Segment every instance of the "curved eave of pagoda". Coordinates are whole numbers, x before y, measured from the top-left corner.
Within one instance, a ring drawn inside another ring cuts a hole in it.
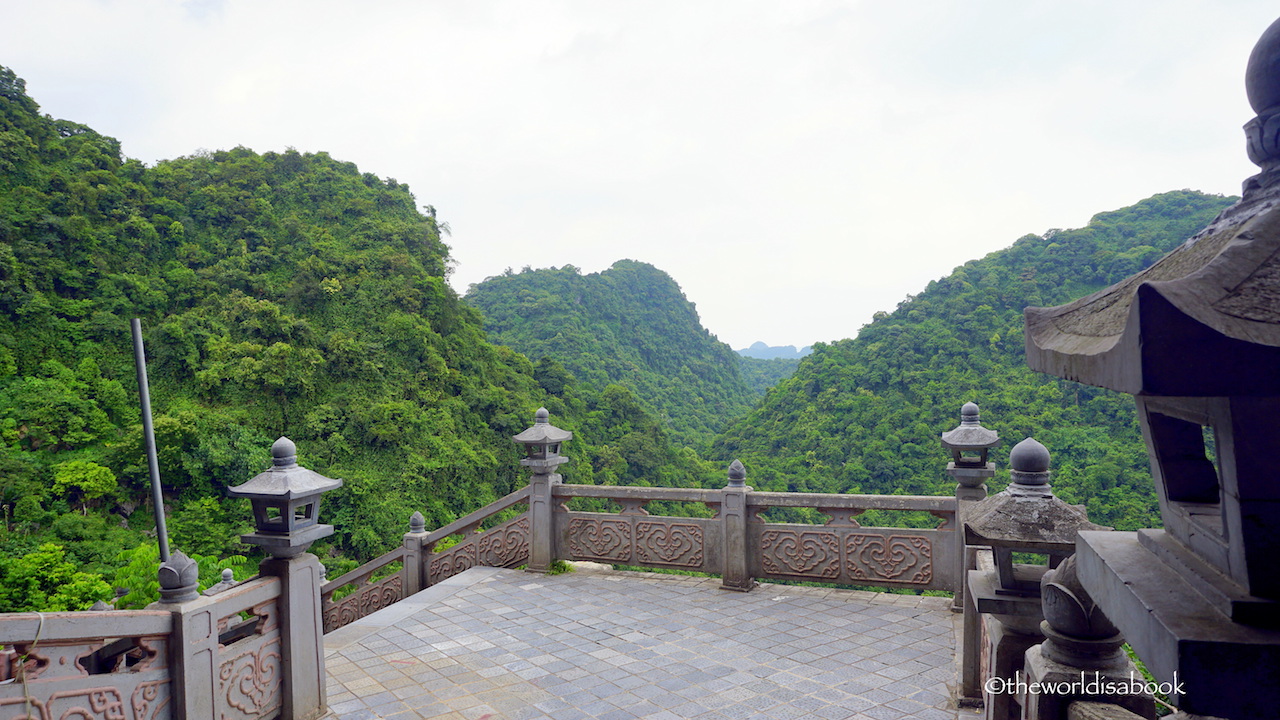
[[[1232,207],[1197,235],[1147,269],[1097,293],[1062,306],[1025,310],[1027,362],[1032,369],[1059,377],[1132,394],[1175,396],[1280,395],[1280,254],[1280,197],[1270,192],[1266,197]]]

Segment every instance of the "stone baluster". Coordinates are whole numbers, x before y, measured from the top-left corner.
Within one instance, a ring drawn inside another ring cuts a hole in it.
[[[722,589],[744,592],[752,590],[756,583],[750,572],[747,513],[747,496],[753,489],[745,484],[745,469],[741,462],[735,459],[729,467],[727,485],[723,488],[719,516],[723,530],[723,554]]]
[[[1126,641],[1079,582],[1076,571],[1076,556],[1072,555],[1057,568],[1046,573],[1041,582],[1041,595],[1044,620],[1040,625],[1045,641],[1026,650],[1024,668],[1025,681],[1020,689],[1023,720],[1067,720],[1072,701],[1085,700],[1118,705],[1144,718],[1155,718],[1154,697],[1143,687],[1142,674],[1121,648]],[[1049,687],[1062,688],[1068,692],[1036,692]]]
[[[424,571],[424,557],[429,551],[424,548],[424,540],[428,534],[425,530],[425,519],[421,512],[415,511],[409,520],[409,530],[403,537],[404,554],[402,576],[402,597],[406,598],[426,588],[428,583],[428,579]]]
[[[195,562],[179,551],[172,554],[169,561],[160,565],[158,573],[161,599],[151,608],[171,610],[173,614],[173,638],[171,646],[174,650],[172,677],[173,716],[185,718],[215,718],[214,698],[218,683],[218,636],[217,619],[209,601],[192,602],[203,598],[198,592],[198,568]]]

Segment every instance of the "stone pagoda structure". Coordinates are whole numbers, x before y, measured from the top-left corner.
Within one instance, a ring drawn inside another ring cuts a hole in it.
[[[1027,359],[1032,369],[1135,396],[1160,504],[1163,528],[1132,533],[1081,533],[1077,546],[1079,580],[1160,681],[1180,683],[1185,692],[1172,698],[1187,713],[1232,718],[1276,716],[1280,695],[1280,480],[1275,467],[1280,440],[1280,23],[1268,27],[1250,57],[1246,80],[1248,98],[1258,116],[1245,126],[1249,156],[1263,171],[1245,182],[1242,200],[1153,266],[1109,288],[1064,306],[1026,309]]]

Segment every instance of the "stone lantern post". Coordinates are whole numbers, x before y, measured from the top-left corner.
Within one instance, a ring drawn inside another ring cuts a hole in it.
[[[561,476],[553,471],[569,459],[560,455],[561,444],[573,438],[572,432],[561,429],[549,423],[549,414],[545,407],[536,411],[534,425],[514,437],[514,441],[525,446],[526,456],[520,463],[532,470],[529,504],[532,527],[530,549],[530,558],[526,568],[529,572],[546,572],[554,558],[554,527],[552,486],[561,482]]]
[[[974,505],[964,525],[966,544],[992,547],[995,568],[971,570],[967,575],[968,600],[977,613],[966,615],[965,641],[986,634],[982,651],[986,658],[985,676],[1011,682],[1022,669],[1026,650],[1042,641],[1040,583],[1047,570],[1057,566],[1073,552],[1078,531],[1109,529],[1089,522],[1082,507],[1069,505],[1053,495],[1049,482],[1050,454],[1038,441],[1027,437],[1010,451],[1011,483],[1007,489]],[[991,686],[983,688],[987,720],[1006,720],[1017,717],[1017,705],[1011,692],[992,692]],[[1046,565],[1015,562],[1014,552],[1048,556]],[[977,631],[969,627],[974,621],[984,623]],[[970,650],[964,654],[967,659],[977,655]]]
[[[1172,699],[1183,712],[1231,718],[1273,717],[1280,702],[1280,620],[1280,484],[1276,470],[1276,448],[1280,446],[1280,189],[1280,19],[1265,31],[1249,58],[1245,81],[1248,100],[1258,116],[1245,125],[1248,155],[1262,171],[1245,181],[1242,200],[1152,266],[1106,289],[1064,306],[1026,309],[1026,358],[1031,369],[1133,395],[1147,446],[1163,527],[1134,533],[1082,534],[1078,546],[1079,578],[1160,682],[1180,685],[1186,693]]]
[[[979,405],[969,401],[961,408],[961,422],[959,426],[941,434],[941,444],[952,454],[952,460],[947,467],[947,472],[956,483],[957,513],[957,523],[961,528],[973,503],[987,498],[986,481],[994,476],[995,469],[994,464],[988,461],[988,451],[999,443],[999,434],[980,425]],[[964,604],[964,574],[974,567],[972,549],[963,542],[957,542],[960,584],[954,594],[953,611],[961,611]]]
[[[333,526],[319,524],[318,517],[321,493],[342,486],[342,481],[325,477],[297,464],[295,444],[283,436],[272,445],[273,466],[242,485],[227,489],[231,496],[249,498],[253,508],[256,531],[241,536],[244,542],[261,546],[270,555],[259,566],[261,576],[278,576],[281,581],[280,614],[281,666],[284,671],[281,716],[295,720],[312,720],[326,713],[325,674],[322,638],[322,611],[319,591],[323,581],[323,568],[315,556],[305,552],[314,541],[333,534]]]

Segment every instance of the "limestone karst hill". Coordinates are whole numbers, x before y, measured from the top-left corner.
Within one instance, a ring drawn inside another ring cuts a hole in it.
[[[743,380],[738,355],[701,325],[696,309],[669,275],[649,264],[623,259],[600,273],[581,274],[574,266],[523,271],[490,278],[472,287],[465,298],[482,311],[490,338],[530,357],[544,369],[558,364],[583,383],[600,391],[611,384],[628,387],[645,407],[662,417],[675,437],[689,444],[705,439],[748,410],[756,397]]]
[[[19,560],[50,542],[78,568],[116,580],[120,549],[145,546],[150,517],[128,322],[140,316],[145,329],[160,457],[174,547],[215,560],[246,549],[233,540],[249,521],[247,506],[223,500],[225,485],[242,483],[268,464],[267,450],[276,436],[287,435],[299,445],[301,463],[346,483],[326,500],[325,519],[339,529],[333,541],[319,548],[336,573],[396,544],[412,511],[422,510],[433,528],[506,493],[524,481],[511,437],[529,425],[536,407],[557,401],[542,388],[527,357],[487,341],[479,314],[453,293],[444,278],[448,252],[432,210],[424,214],[407,187],[321,153],[258,153],[243,147],[182,157],[149,166],[126,157],[117,141],[82,125],[44,116],[15,73],[0,67],[0,493],[2,556]],[[586,397],[569,389],[579,402],[557,405],[556,423],[580,434],[568,448],[579,481],[694,483],[692,462],[669,444],[660,424],[624,393]]]
[[[743,459],[755,487],[823,492],[906,493],[948,493],[938,434],[956,425],[961,404],[971,400],[980,403],[984,424],[999,431],[1005,443],[993,453],[999,463],[1013,444],[1032,434],[1053,452],[1054,488],[1071,503],[1087,503],[1091,519],[1126,529],[1158,523],[1146,453],[1138,433],[1131,398],[1035,374],[1026,368],[1023,355],[1022,308],[1061,304],[1107,286],[1149,265],[1197,231],[1235,199],[1184,190],[1156,195],[1125,209],[1097,214],[1085,228],[1025,236],[1008,248],[969,262],[900,303],[892,312],[880,313],[852,339],[817,345],[792,376],[771,390],[753,411],[716,439],[712,456]]]

